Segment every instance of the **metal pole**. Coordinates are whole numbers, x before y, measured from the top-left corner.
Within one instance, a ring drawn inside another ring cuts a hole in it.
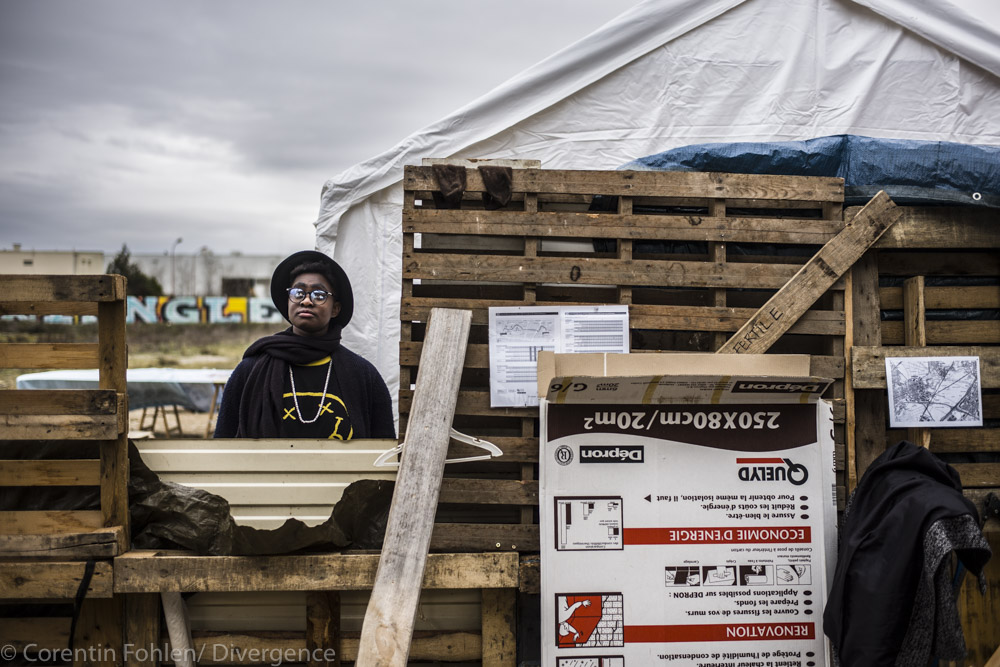
[[[175,250],[177,245],[182,242],[183,238],[179,237],[173,243],[171,249],[171,287],[170,292],[171,296],[176,296],[175,265]]]

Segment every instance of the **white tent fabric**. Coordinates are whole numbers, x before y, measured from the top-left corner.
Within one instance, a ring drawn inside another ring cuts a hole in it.
[[[445,118],[413,134],[388,151],[341,173],[325,184],[317,227],[317,248],[332,254],[352,277],[356,302],[354,319],[344,334],[345,344],[377,365],[395,398],[398,387],[399,306],[401,278],[402,167],[428,157],[538,159],[545,169],[614,169],[630,160],[684,145],[709,142],[798,140],[834,134],[1000,145],[1000,4],[992,0],[936,0],[932,3],[897,0],[646,0],[581,40],[546,59]]]

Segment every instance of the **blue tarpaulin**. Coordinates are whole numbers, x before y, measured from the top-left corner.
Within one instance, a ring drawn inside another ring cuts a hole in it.
[[[1000,208],[1000,146],[962,144],[949,142],[884,139],[853,135],[834,135],[802,141],[719,143],[689,145],[634,160],[619,168],[625,170],[691,171],[840,177],[845,180],[845,204],[852,205],[865,203],[880,190],[885,190],[897,204],[960,204]]]

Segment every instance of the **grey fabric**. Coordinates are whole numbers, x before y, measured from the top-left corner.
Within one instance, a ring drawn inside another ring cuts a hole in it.
[[[959,660],[966,655],[966,646],[957,607],[949,556],[951,552],[975,549],[990,552],[990,548],[975,520],[969,515],[940,519],[930,526],[925,534],[923,542],[924,559],[910,622],[895,664],[900,667],[926,665],[932,656],[947,660]],[[980,593],[985,593],[986,583],[984,574],[979,572]]]

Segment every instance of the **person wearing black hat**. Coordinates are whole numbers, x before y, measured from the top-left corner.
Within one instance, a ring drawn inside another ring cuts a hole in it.
[[[294,253],[279,263],[272,276],[271,295],[274,305],[291,325],[288,329],[258,340],[249,347],[224,388],[214,438],[332,438],[346,440],[361,438],[396,438],[391,400],[384,381],[371,363],[341,345],[341,331],[353,315],[353,294],[348,276],[334,260],[321,252],[308,250]]]

